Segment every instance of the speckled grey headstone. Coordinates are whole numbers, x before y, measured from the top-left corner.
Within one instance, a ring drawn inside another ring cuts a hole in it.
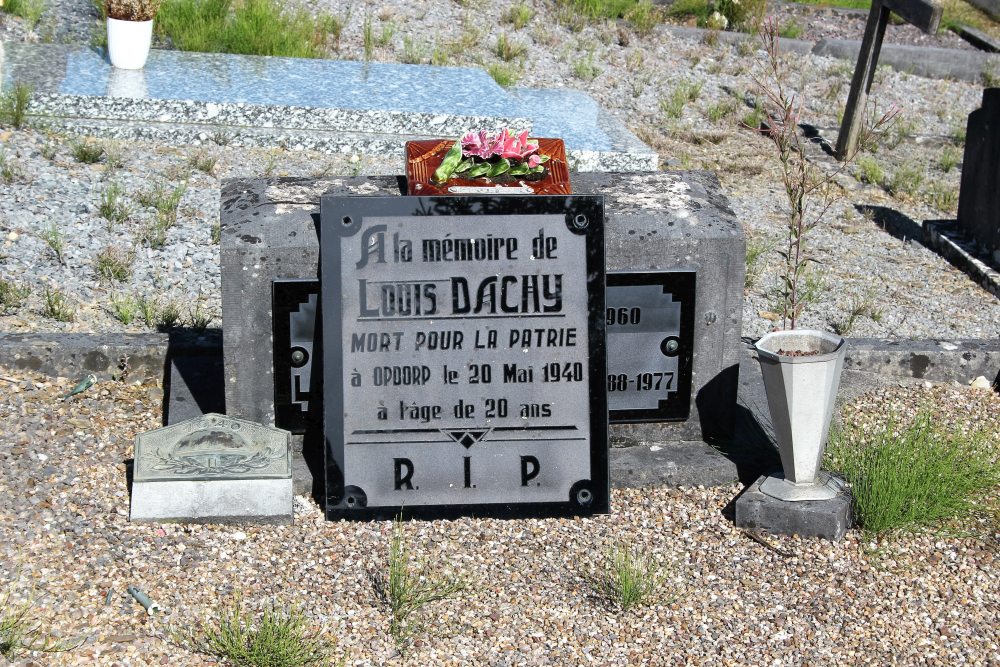
[[[141,522],[178,521],[209,523],[233,523],[242,522],[287,523],[291,521],[293,505],[290,438],[288,432],[248,421],[211,413],[199,417],[141,434],[136,436],[130,520]]]
[[[692,172],[573,173],[572,186],[575,194],[604,194],[606,205],[606,268],[608,272],[696,271],[692,372],[689,419],[677,422],[612,425],[609,435],[614,447],[649,447],[658,444],[731,435],[736,407],[745,264],[745,238],[714,173]],[[221,261],[226,403],[227,413],[272,425],[275,419],[274,358],[272,335],[272,282],[277,279],[317,280],[319,273],[319,203],[321,195],[402,195],[406,180],[388,175],[351,178],[297,179],[241,179],[224,182],[221,194]]]

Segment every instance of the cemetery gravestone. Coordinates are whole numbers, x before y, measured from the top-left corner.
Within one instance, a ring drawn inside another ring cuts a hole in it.
[[[968,233],[991,255],[996,265],[1000,268],[1000,208],[997,204],[997,194],[1000,190],[1000,88],[986,88],[983,94],[983,102],[981,108],[972,112],[968,121],[958,211],[958,224]]]
[[[292,484],[289,433],[244,420],[212,413],[136,435],[130,520],[142,522],[175,521],[200,522],[248,522],[289,523],[292,519]]]
[[[608,511],[607,406],[605,398],[603,200],[595,196],[506,196],[486,197],[323,197],[321,219],[322,315],[327,514],[329,518],[407,515],[428,517],[464,514],[575,514]]]
[[[664,483],[709,483],[680,477],[671,445],[682,443],[701,453],[703,439],[730,437],[735,411],[739,363],[745,247],[742,231],[714,175],[704,172],[660,172],[652,173],[574,173],[573,192],[605,196],[605,265],[610,284],[605,319],[613,314],[616,325],[606,327],[611,365],[634,353],[644,358],[644,363],[611,375],[616,389],[623,373],[630,391],[612,399],[610,417],[628,416],[629,423],[611,423],[611,481],[618,486]],[[319,272],[320,196],[400,197],[407,189],[403,178],[380,176],[359,178],[234,180],[224,183],[221,204],[221,243],[226,403],[228,414],[300,431],[293,441],[322,457],[324,443],[317,409],[321,404],[322,353],[320,341]],[[632,306],[624,313],[628,326],[618,324],[620,288],[643,292],[640,322],[631,322]],[[663,394],[654,401],[648,400],[658,381]],[[644,415],[617,415],[622,410],[641,410]],[[313,476],[322,477],[322,465],[312,468]],[[623,355],[613,351],[634,350]]]

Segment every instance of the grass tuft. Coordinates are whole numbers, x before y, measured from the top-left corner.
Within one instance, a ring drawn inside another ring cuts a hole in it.
[[[26,284],[0,278],[0,312],[5,314],[18,311],[25,304],[31,292],[30,287]]]
[[[186,51],[219,52],[254,55],[318,58],[325,57],[328,34],[339,39],[338,20],[324,14],[315,19],[306,9],[291,10],[278,0],[243,0],[236,2],[229,0],[165,0],[157,15],[155,26],[158,34],[172,43],[175,48]]]
[[[99,214],[111,224],[121,223],[128,219],[131,214],[131,207],[123,200],[124,192],[124,188],[119,182],[112,182],[108,186],[102,193],[99,208]]]
[[[214,175],[214,170],[217,163],[217,158],[203,151],[198,151],[190,156],[188,160],[188,165],[193,168],[209,175]]]
[[[124,282],[130,279],[132,274],[132,265],[135,259],[135,253],[133,249],[114,246],[107,246],[96,254],[95,263],[95,270],[98,277],[105,280]]]
[[[504,62],[510,62],[524,57],[527,53],[527,45],[509,38],[505,33],[501,33],[497,38],[494,49],[494,53]]]
[[[110,298],[111,310],[112,315],[120,322],[127,326],[132,324],[139,312],[139,305],[138,301],[134,296],[125,294],[112,294]]]
[[[863,182],[878,186],[881,186],[886,180],[884,171],[878,162],[875,158],[867,155],[863,155],[858,158],[856,162],[856,177]]]
[[[623,612],[627,612],[636,607],[649,604],[656,598],[666,578],[666,574],[660,566],[654,563],[636,549],[616,544],[606,554],[605,570],[591,581],[596,592],[609,603],[617,607]]]
[[[744,287],[746,291],[752,290],[758,282],[766,266],[765,258],[774,248],[776,244],[756,234],[746,233],[746,267]]]
[[[86,164],[94,164],[100,161],[105,151],[105,146],[89,138],[71,143],[71,151],[75,159],[79,162]]]
[[[57,288],[52,288],[46,285],[44,293],[44,314],[48,317],[61,322],[71,322],[75,320],[76,308],[72,303],[66,294]]]
[[[529,23],[536,13],[526,2],[521,2],[508,8],[502,15],[501,20],[512,25],[515,30],[521,30]]]
[[[33,90],[30,85],[18,82],[10,89],[0,96],[0,123],[13,126],[16,130],[24,126]]]
[[[46,8],[44,0],[6,0],[5,3],[0,4],[0,11],[12,15],[17,16],[24,19],[32,29],[37,25]]]
[[[303,667],[316,664],[328,665],[333,651],[333,644],[323,636],[322,630],[315,629],[305,615],[296,608],[279,608],[273,603],[265,607],[259,616],[253,618],[244,611],[241,597],[237,597],[229,606],[222,609],[217,619],[202,623],[196,629],[174,634],[178,643],[200,653],[227,661],[241,667]]]
[[[668,96],[660,100],[660,108],[670,120],[680,118],[684,107],[689,102],[693,102],[699,97],[703,83],[685,80],[680,82],[673,88]]]
[[[467,588],[460,578],[439,575],[425,562],[414,567],[411,563],[412,558],[404,538],[403,524],[400,517],[393,521],[388,563],[388,577],[377,575],[372,578],[376,595],[390,610],[390,633],[398,643],[404,642],[415,630],[412,617],[433,602],[456,598]]]
[[[850,426],[832,435],[827,453],[827,468],[843,472],[852,485],[855,514],[864,530],[872,534],[893,530],[910,530],[949,519],[968,518],[980,508],[975,501],[979,495],[992,489],[1000,482],[1000,471],[993,446],[983,432],[966,433],[959,429],[948,430],[939,424],[930,409],[922,409],[910,424],[898,424],[892,417],[872,428]]]
[[[487,70],[491,77],[502,87],[507,88],[515,85],[520,76],[520,70],[516,67],[507,63],[494,63],[489,65]]]
[[[84,643],[82,639],[75,642],[62,640],[46,635],[42,628],[42,622],[35,616],[36,599],[32,592],[24,603],[14,603],[13,598],[16,582],[11,582],[0,599],[0,656],[12,660],[31,652],[52,653],[69,651]]]
[[[65,264],[64,254],[65,246],[65,235],[58,227],[55,223],[51,223],[50,226],[43,230],[39,235],[54,253],[59,264]]]

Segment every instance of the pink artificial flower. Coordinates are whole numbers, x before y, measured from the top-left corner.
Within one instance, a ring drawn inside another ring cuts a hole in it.
[[[530,155],[527,161],[527,166],[532,169],[536,167],[541,164],[542,160],[541,161],[541,156],[537,154],[532,154],[534,155]]]
[[[497,141],[499,145],[499,153],[502,158],[524,160],[539,150],[538,143],[528,143],[528,134],[527,130],[516,136],[512,134],[506,128],[501,131],[497,137]]]
[[[499,153],[499,144],[498,137],[493,137],[483,130],[478,132],[470,132],[463,136],[461,140],[462,150],[463,157],[478,157],[484,159],[488,159]]]

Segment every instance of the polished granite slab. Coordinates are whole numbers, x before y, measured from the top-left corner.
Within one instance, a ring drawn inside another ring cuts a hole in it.
[[[562,137],[571,162],[577,169],[589,171],[651,170],[657,167],[657,155],[606,112],[586,93],[568,89],[503,89],[483,69],[216,54],[153,50],[144,70],[128,71],[111,68],[102,49],[74,45],[0,43],[0,85],[8,87],[15,82],[28,82],[35,90],[29,112],[64,130],[104,136],[197,142],[222,132],[248,145],[274,144],[339,152],[361,152],[399,146],[411,138],[454,136],[474,127],[507,127],[530,130],[536,136]]]

